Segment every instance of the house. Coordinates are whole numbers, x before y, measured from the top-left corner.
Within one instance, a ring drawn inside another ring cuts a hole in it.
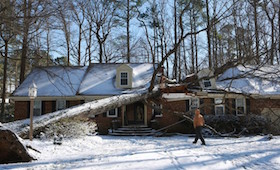
[[[244,65],[239,65],[233,68],[229,68],[219,75],[215,75],[213,71],[208,69],[203,69],[196,74],[193,74],[186,77],[185,82],[187,86],[188,93],[193,95],[187,95],[183,93],[172,94],[174,97],[165,95],[169,101],[177,100],[186,101],[186,111],[199,107],[203,114],[208,115],[213,115],[221,117],[229,115],[236,116],[241,121],[248,118],[252,115],[263,116],[269,120],[272,124],[273,128],[277,128],[280,129],[280,74],[280,69],[279,65],[266,65],[262,66]]]
[[[34,116],[38,116],[84,103],[90,101],[127,93],[133,93],[139,91],[147,91],[156,65],[147,63],[131,64],[121,64],[117,63],[107,64],[97,64],[95,63],[88,66],[76,67],[71,66],[67,67],[60,66],[40,67],[33,69],[24,81],[14,92],[10,98],[15,102],[15,120],[17,120],[29,118],[30,110],[30,100],[28,96],[28,89],[31,84],[35,83],[38,89],[34,104]],[[122,126],[142,126],[146,127],[150,126],[150,121],[155,114],[160,114],[155,112],[143,102],[141,101],[118,108],[113,109],[105,113],[102,113],[93,117],[91,116],[97,123],[100,133],[104,134],[108,133],[108,129],[112,129],[112,122],[118,122]],[[123,115],[121,109],[123,109]]]
[[[241,119],[245,119],[249,117],[248,115],[264,115],[279,126],[280,104],[280,84],[278,83],[280,79],[280,71],[278,66],[264,66],[257,69],[253,66],[240,66],[230,68],[220,75],[215,76],[214,72],[208,69],[204,69],[196,74],[188,75],[183,84],[177,84],[165,78],[159,77],[156,82],[164,80],[172,84],[160,84],[162,96],[156,99],[148,99],[148,103],[145,101],[140,101],[89,117],[97,122],[99,134],[107,134],[111,129],[133,127],[139,127],[159,129],[166,127],[182,120],[182,117],[175,115],[173,111],[180,112],[193,112],[194,109],[199,107],[204,115],[224,116],[228,115],[232,115]],[[30,110],[30,100],[28,96],[28,88],[33,82],[37,85],[38,91],[38,96],[35,100],[34,111],[34,115],[38,116],[77,105],[82,103],[117,95],[139,91],[147,91],[155,68],[153,64],[144,63],[136,64],[97,64],[95,63],[88,66],[78,67],[68,67],[56,66],[35,68],[27,77],[25,81],[15,90],[11,97],[15,102],[15,120],[28,118]],[[191,123],[182,122],[165,130],[171,132],[189,133],[193,131]]]

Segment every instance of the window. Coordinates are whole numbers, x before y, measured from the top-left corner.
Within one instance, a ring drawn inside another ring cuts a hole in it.
[[[66,108],[66,100],[57,100],[56,103],[57,110],[62,110]]]
[[[210,87],[211,87],[211,81],[208,79],[204,79],[203,82],[203,84],[205,88]]]
[[[215,115],[224,115],[225,109],[225,107],[223,103],[223,99],[221,98],[216,98],[215,101]]]
[[[190,103],[190,109],[192,112],[193,113],[195,112],[193,111],[197,108],[199,108],[199,98],[191,98]]]
[[[118,108],[114,108],[116,109],[112,109],[108,111],[107,112],[107,117],[118,117]]]
[[[36,116],[40,116],[41,114],[41,110],[42,102],[37,100],[34,101],[33,115]]]
[[[128,85],[128,73],[126,72],[121,72],[120,75],[121,73],[120,77],[121,81],[120,79],[120,84],[121,86],[125,86]]]
[[[160,104],[155,104],[154,102],[153,106],[156,108],[152,110],[153,116],[154,117],[162,117],[162,105]]]
[[[236,101],[236,115],[243,115],[245,112],[245,98],[237,98]]]

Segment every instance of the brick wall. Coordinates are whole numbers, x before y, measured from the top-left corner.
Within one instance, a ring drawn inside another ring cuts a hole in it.
[[[85,103],[83,101],[79,100],[70,100],[72,101],[67,101],[68,105],[67,107],[70,107],[82,104],[83,103]]]
[[[15,114],[14,116],[15,120],[19,120],[28,118],[29,117],[30,107],[29,101],[16,101],[15,104]],[[41,110],[42,115],[53,112],[56,110],[56,101],[42,101],[42,103],[41,107],[42,111]],[[68,107],[71,107],[83,103],[83,101],[77,100],[73,101],[67,101],[68,105]]]
[[[53,110],[54,112],[56,108],[54,107],[56,107],[55,102],[55,101],[43,101],[42,104],[42,115],[53,112]]]
[[[251,99],[250,102],[250,112],[254,114],[261,114],[262,110],[265,108],[280,108],[280,101],[276,99]]]
[[[203,101],[203,107],[200,107],[201,113],[206,115],[209,114],[214,114],[215,110],[214,109],[214,100],[211,98],[204,98],[199,100],[201,101],[199,102]]]
[[[183,118],[180,117],[175,115],[172,111],[172,110],[182,112],[186,112],[186,101],[176,101],[174,102],[163,102],[162,104],[163,109],[163,113],[162,117],[157,117],[155,118],[157,125],[156,125],[159,129],[173,124],[183,119]],[[193,130],[191,125],[193,125],[187,121],[178,124],[171,127],[166,130],[168,132],[173,132],[186,133]],[[171,112],[169,112],[170,110]]]
[[[118,114],[119,116],[116,118],[107,117],[106,115],[108,114],[105,113],[100,114],[96,115],[95,120],[97,124],[99,134],[108,134],[108,130],[111,129],[112,129],[113,125],[112,122],[113,120],[117,120],[118,121],[118,125],[121,126],[121,118],[121,114]]]
[[[29,106],[29,101],[16,101],[15,104],[15,113],[14,118],[15,120],[19,120],[28,118],[29,112],[30,108],[29,110],[30,104]]]

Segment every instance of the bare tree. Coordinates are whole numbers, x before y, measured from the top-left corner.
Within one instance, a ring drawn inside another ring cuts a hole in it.
[[[99,48],[99,63],[103,63],[104,44],[107,39],[109,34],[110,34],[113,27],[116,27],[117,21],[115,17],[115,14],[117,7],[116,3],[113,3],[106,0],[99,0],[92,2],[88,3],[89,9],[91,10],[87,11],[87,15],[92,19],[93,26],[93,30],[92,30],[96,37]]]

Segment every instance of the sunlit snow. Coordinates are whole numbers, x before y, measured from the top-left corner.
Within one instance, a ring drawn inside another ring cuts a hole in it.
[[[32,141],[24,140],[24,143],[28,144],[42,152],[40,153],[30,150],[30,151],[38,160],[28,163],[21,163],[0,165],[0,169],[92,169],[115,169],[119,170],[134,169],[171,169],[169,170],[178,169],[244,169],[280,169],[280,137],[275,137],[271,141],[264,136],[247,137],[237,138],[206,138],[207,145],[203,146],[199,144],[192,144],[194,138],[186,135],[168,137],[125,137],[103,136],[86,136],[79,138],[64,139],[62,145],[53,145],[52,139],[46,140],[40,140],[36,139]]]

